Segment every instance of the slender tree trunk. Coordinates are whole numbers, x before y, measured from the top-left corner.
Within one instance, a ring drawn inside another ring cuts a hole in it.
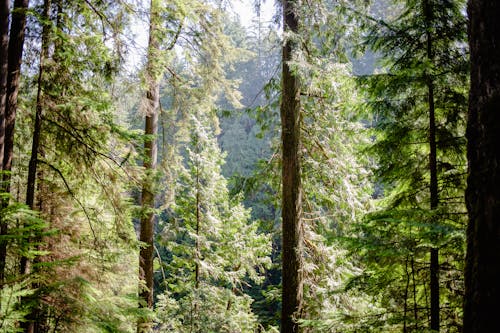
[[[147,138],[144,144],[144,167],[146,175],[143,183],[142,196],[142,203],[143,212],[141,216],[140,231],[140,241],[144,244],[141,248],[139,258],[141,286],[139,294],[140,302],[139,307],[153,309],[153,261],[154,239],[154,225],[155,217],[154,213],[155,203],[154,177],[157,161],[157,144],[159,97],[159,74],[157,60],[159,47],[157,22],[159,14],[157,0],[151,0],[150,15],[150,21],[148,49],[148,60],[145,77],[147,86],[146,101],[145,134]],[[137,333],[143,333],[150,332],[152,324],[149,320],[140,319],[138,322]]]
[[[8,53],[9,33],[9,0],[1,0],[0,3],[0,171],[3,171],[3,156],[4,146],[5,124],[5,113],[7,94]],[[1,236],[7,235],[8,227],[2,215],[0,215],[0,289],[2,288],[5,276],[5,270],[7,246],[7,242],[1,239]],[[0,185],[0,190],[4,187]],[[2,178],[1,173],[0,175],[0,181]]]
[[[281,109],[282,141],[282,232],[283,236],[282,257],[283,266],[282,271],[282,300],[281,333],[292,333],[299,332],[299,326],[295,320],[301,317],[303,292],[302,253],[303,244],[302,225],[302,196],[300,154],[300,98],[299,79],[292,72],[289,66],[293,49],[297,46],[288,38],[283,48],[282,93]],[[295,0],[283,0],[284,31],[298,33],[298,19],[295,9],[296,4]]]
[[[38,156],[40,143],[41,130],[43,106],[43,87],[44,65],[48,56],[49,44],[50,25],[46,23],[50,21],[51,0],[45,0],[44,5],[43,18],[45,21],[42,32],[41,50],[39,60],[39,69],[37,85],[37,92],[35,118],[33,133],[31,154],[28,169],[28,174],[26,198],[26,205],[33,210],[35,209],[34,200],[35,202],[35,182],[37,175]],[[35,305],[27,316],[27,321],[21,324],[23,331],[27,333],[40,332],[40,327],[43,326],[40,320],[40,309]],[[30,263],[27,257],[21,257],[20,266],[21,274],[30,274]],[[32,287],[36,289],[40,286],[35,283]],[[40,240],[38,236],[36,241]]]
[[[199,174],[200,166],[197,158],[196,165],[196,235],[197,237],[195,243],[195,288],[199,290],[200,276],[200,266],[201,252],[199,239],[200,235],[201,219],[201,209],[200,190],[201,192]],[[198,142],[196,148],[199,155]]]
[[[438,194],[437,161],[436,130],[435,110],[434,89],[434,83],[431,74],[428,74],[427,80],[429,117],[429,161],[430,183],[430,209],[435,210],[438,206],[439,199]],[[440,316],[439,289],[439,255],[438,248],[431,248],[430,253],[430,284],[431,312],[430,328],[435,331],[439,331],[440,323],[439,314]],[[429,0],[424,0],[423,9],[426,22],[426,38],[427,58],[431,64],[434,59],[433,43],[432,34],[433,10]]]
[[[408,255],[405,261],[405,271],[407,279],[406,278],[406,283],[404,295],[404,299],[403,318],[403,333],[407,333],[407,322],[408,302],[408,298],[410,283],[410,274],[408,270],[408,263],[409,257]]]
[[[500,332],[500,321],[498,317],[500,306],[500,154],[500,140],[500,1],[469,0],[468,11],[470,20],[469,33],[471,68],[471,83],[467,131],[466,135],[468,141],[467,152],[469,172],[467,181],[466,200],[469,218],[467,233],[467,248],[465,278],[464,333]]]

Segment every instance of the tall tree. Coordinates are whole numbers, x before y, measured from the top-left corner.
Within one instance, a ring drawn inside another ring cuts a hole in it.
[[[40,144],[43,104],[43,91],[42,91],[44,71],[44,66],[48,56],[49,46],[50,18],[51,0],[44,0],[42,19],[43,23],[41,43],[41,50],[39,58],[39,64],[37,84],[37,89],[35,117],[31,153],[28,169],[28,174],[26,194],[26,205],[33,210],[35,209],[35,182],[37,174],[38,158]],[[38,306],[34,306],[28,315],[26,321],[21,324],[23,330],[27,333],[41,332],[41,328],[43,327],[43,323],[37,321],[38,313]],[[20,265],[21,274],[30,274],[30,263],[27,256],[21,256]],[[36,288],[36,284],[32,287]]]
[[[11,171],[14,146],[14,132],[18,98],[19,87],[21,72],[21,65],[22,61],[26,26],[26,16],[29,4],[29,0],[16,0],[13,7],[12,18],[9,37],[8,56],[7,99],[5,113],[5,133],[4,144],[3,171]],[[8,193],[9,185],[9,177],[7,173],[4,177],[5,184],[4,185]]]
[[[371,248],[377,271],[385,273],[370,277],[387,285],[388,296],[399,303],[398,307],[403,309],[400,318],[406,331],[418,330],[427,325],[435,332],[445,325],[458,329],[461,324],[458,303],[460,289],[442,280],[448,276],[460,279],[462,248],[459,235],[464,231],[464,203],[462,197],[465,183],[464,150],[465,115],[467,71],[465,32],[464,1],[409,0],[391,2],[393,10],[385,19],[369,18],[374,24],[367,40],[373,50],[381,54],[383,67],[376,75],[360,80],[365,82],[374,116],[375,140],[372,150],[378,158],[376,172],[377,180],[384,192],[383,208],[377,214],[372,214],[362,227],[364,238]],[[445,264],[442,268],[439,261],[451,256],[453,265]],[[441,301],[451,302],[454,306],[440,306]],[[378,247],[387,253],[374,251]]]
[[[0,3],[0,156],[3,156],[3,152],[5,124],[4,119],[7,88],[8,55],[9,31],[10,0],[2,0]],[[0,159],[0,170],[3,170],[3,159]]]
[[[4,134],[0,138],[1,143],[3,139],[3,154],[0,158],[2,161],[2,171],[6,171],[0,176],[2,177],[1,190],[6,193],[10,192],[10,173],[12,166],[12,162],[14,147],[14,130],[20,79],[20,75],[23,51],[26,23],[26,13],[29,4],[29,0],[15,0],[13,9],[10,28],[8,50],[8,59],[5,104],[5,109],[0,112],[0,134]],[[7,252],[7,242],[4,240],[0,240],[0,277],[4,278],[5,272],[5,264]],[[0,235],[6,235],[8,232],[8,224],[0,217]],[[3,209],[8,203],[8,199],[3,198],[1,204]],[[5,40],[4,32],[2,34],[2,51],[5,52],[3,48]],[[6,23],[2,21],[2,26]],[[3,62],[2,67],[6,65]]]
[[[302,192],[300,154],[300,95],[299,78],[292,70],[291,63],[297,44],[292,37],[288,36],[283,47],[282,60],[282,89],[280,113],[281,117],[282,157],[282,270],[282,300],[281,333],[292,333],[299,332],[299,325],[297,321],[301,317],[303,295],[302,251],[303,247],[302,210]],[[299,29],[299,22],[297,7],[299,2],[292,0],[284,0],[283,9],[284,34],[297,34]]]
[[[154,183],[157,160],[157,142],[156,138],[158,130],[159,94],[161,71],[158,70],[159,44],[159,0],[150,0],[149,36],[147,58],[147,63],[145,77],[147,88],[145,106],[145,126],[144,161],[143,163],[145,175],[143,182],[141,202],[142,210],[140,225],[140,240],[143,244],[140,250],[139,259],[139,274],[141,282],[140,291],[140,307],[152,309],[153,305],[153,268],[154,246],[155,196]],[[137,333],[149,332],[151,328],[151,322],[145,318],[138,321]]]
[[[0,171],[3,170],[3,157],[4,147],[5,125],[5,109],[7,93],[8,54],[9,32],[9,22],[10,0],[2,0],[0,4],[0,85]],[[0,286],[3,285],[5,270],[5,265],[7,245],[5,239],[0,239]],[[0,236],[6,235],[8,226],[1,215],[0,218]]]
[[[500,287],[498,283],[500,276],[500,156],[498,148],[500,141],[500,24],[500,1],[470,0],[468,4],[468,12],[470,21],[469,36],[471,71],[471,81],[467,133],[467,153],[469,168],[467,183],[466,199],[469,221],[467,232],[467,247],[465,279],[464,333],[494,332],[500,331],[500,323],[497,318],[500,298]]]
[[[439,201],[437,170],[436,119],[435,111],[434,88],[434,80],[431,74],[426,70],[424,74],[427,88],[427,103],[429,118],[429,129],[428,133],[429,139],[429,173],[430,177],[429,184],[430,195],[429,200],[431,210],[437,210]],[[439,284],[439,251],[437,247],[433,246],[430,251],[430,324],[431,330],[439,331],[440,326],[439,313],[440,315]],[[426,48],[426,57],[428,62],[432,64],[434,60],[434,45],[432,28],[434,7],[431,0],[424,0],[422,4],[425,28]]]

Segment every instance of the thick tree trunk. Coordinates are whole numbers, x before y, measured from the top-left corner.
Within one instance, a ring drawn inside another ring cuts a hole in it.
[[[289,66],[292,52],[295,46],[291,40],[287,40],[283,48],[282,97],[281,105],[282,141],[282,232],[283,236],[282,257],[283,266],[282,271],[282,304],[281,333],[290,333],[299,332],[299,326],[296,321],[301,315],[303,294],[302,253],[303,242],[302,227],[302,195],[300,157],[300,97],[299,80],[292,72]],[[296,5],[294,0],[283,0],[284,26],[284,31],[298,32],[298,19],[294,7]]]
[[[3,171],[3,157],[4,145],[5,123],[5,113],[7,93],[8,54],[9,32],[9,0],[1,0],[0,3],[0,171]],[[7,245],[5,240],[0,240],[0,289],[3,285],[5,274],[5,269]],[[0,214],[0,236],[6,235],[8,231],[8,227],[2,216]],[[0,175],[0,181],[2,178],[1,173]],[[4,186],[0,186],[1,190]]]
[[[0,127],[4,132],[3,139],[3,154],[0,158],[2,161],[2,170],[6,172],[1,175],[2,181],[0,185],[0,192],[10,193],[10,176],[9,172],[11,172],[14,143],[14,129],[17,106],[17,99],[19,88],[20,74],[24,42],[26,22],[26,12],[29,4],[29,0],[16,0],[14,3],[14,9],[12,15],[8,48],[8,62],[6,87],[5,108],[1,111],[3,123]],[[0,243],[0,274],[2,275],[0,281],[5,278],[5,265],[7,250],[7,243],[4,241]],[[5,236],[8,232],[8,225],[2,220],[0,220],[0,234]],[[8,198],[0,201],[0,206],[5,207],[8,203]],[[2,35],[2,45],[4,41]]]
[[[155,217],[153,212],[155,207],[154,178],[157,161],[157,143],[159,99],[159,76],[156,63],[159,47],[157,27],[158,16],[156,0],[151,0],[149,41],[148,48],[148,62],[146,70],[146,83],[148,87],[146,99],[146,105],[145,134],[147,138],[144,145],[144,167],[146,175],[143,183],[142,196],[142,205],[143,211],[141,219],[140,232],[140,240],[144,245],[140,251],[139,260],[141,285],[139,295],[140,299],[140,303],[139,307],[153,308],[153,268],[154,234],[154,225]],[[150,332],[152,323],[147,320],[140,319],[137,328],[137,333],[143,333]]]
[[[500,154],[500,140],[500,1],[469,0],[468,11],[470,20],[469,35],[471,63],[471,82],[467,131],[466,135],[468,140],[467,152],[469,167],[466,200],[469,218],[467,233],[467,248],[465,278],[464,333],[500,332],[500,321],[498,317],[500,306]]]
[[[8,67],[7,90],[7,97],[5,113],[5,129],[4,144],[3,171],[11,171],[12,165],[14,142],[14,133],[20,77],[24,42],[26,23],[26,14],[29,4],[29,0],[16,0],[14,3],[8,50]],[[4,186],[5,192],[10,192],[10,175],[4,174]]]

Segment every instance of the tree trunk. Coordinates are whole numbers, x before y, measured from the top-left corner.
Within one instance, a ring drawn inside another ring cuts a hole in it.
[[[428,106],[429,116],[429,162],[430,184],[430,207],[431,211],[436,209],[439,203],[438,190],[437,165],[436,127],[435,114],[434,85],[432,74],[427,74]],[[431,248],[430,253],[430,299],[431,303],[430,316],[430,328],[435,331],[439,331],[440,323],[439,314],[440,316],[439,287],[439,255],[438,248]],[[428,0],[424,0],[423,5],[423,10],[426,23],[426,50],[428,62],[433,63],[434,59],[433,40],[432,36],[433,16],[433,9]]]
[[[7,87],[8,57],[9,29],[9,15],[10,9],[9,4],[9,0],[0,0],[0,156],[3,156],[4,147],[5,115],[5,111]],[[3,158],[0,158],[0,170],[3,170]]]
[[[469,218],[467,233],[467,248],[465,278],[464,333],[500,332],[500,322],[497,317],[500,306],[500,153],[498,147],[500,143],[500,1],[469,0],[468,11],[470,20],[469,33],[471,68],[471,83],[467,131],[466,135],[468,141],[467,152],[469,172],[467,181],[466,200]]]
[[[146,104],[145,135],[147,136],[144,146],[144,161],[143,165],[146,173],[143,184],[142,195],[142,207],[143,211],[141,216],[140,233],[140,241],[144,244],[141,248],[139,258],[141,286],[139,294],[140,300],[139,307],[153,309],[153,261],[154,239],[154,210],[155,206],[154,177],[157,161],[157,147],[156,138],[158,130],[159,88],[159,74],[157,60],[159,47],[157,22],[159,13],[156,0],[151,0],[150,19],[150,26],[148,48],[148,62],[145,75],[147,87],[146,100]],[[137,332],[142,333],[150,332],[152,324],[150,321],[143,318],[138,321]]]
[[[5,112],[7,93],[8,54],[9,32],[9,0],[1,0],[0,3],[0,171],[3,171],[3,157],[4,145],[5,123]],[[5,276],[6,253],[7,249],[7,244],[5,240],[1,240],[1,236],[7,235],[8,227],[2,216],[0,214],[0,288],[2,288]],[[2,179],[2,175],[0,173],[0,179]],[[0,186],[1,190],[4,186]]]
[[[8,67],[7,90],[7,96],[5,112],[5,129],[4,144],[3,171],[11,171],[12,165],[14,142],[14,132],[20,77],[24,42],[26,23],[26,14],[29,4],[29,0],[16,0],[14,3],[8,50]],[[6,193],[10,191],[10,176],[4,173],[3,178],[5,183],[3,185]]]
[[[281,112],[282,138],[282,232],[283,236],[282,259],[282,300],[281,333],[292,333],[299,332],[299,326],[295,320],[301,317],[303,292],[302,255],[303,240],[302,229],[302,194],[300,160],[300,98],[299,79],[292,72],[289,66],[293,49],[297,46],[288,38],[283,48],[282,91]],[[283,0],[284,31],[298,33],[298,18],[295,11],[296,2],[292,0]]]
[[[1,175],[2,181],[0,185],[0,192],[10,193],[10,173],[12,165],[12,161],[14,144],[14,129],[17,106],[17,99],[19,88],[20,74],[24,41],[26,22],[26,12],[29,4],[29,0],[16,0],[14,3],[14,9],[12,15],[8,48],[8,60],[5,104],[5,108],[0,112],[3,123],[0,127],[4,132],[3,139],[3,154],[0,158],[2,161],[2,170],[6,172]],[[4,241],[0,243],[0,272],[2,280],[5,278],[5,264],[7,252],[7,243]],[[8,234],[8,224],[0,218],[0,234],[4,235]],[[0,203],[2,208],[8,206],[8,199],[2,199]],[[4,36],[2,36],[2,45],[4,42]],[[2,25],[6,24],[3,21]]]
[[[44,64],[48,56],[49,44],[50,24],[44,23],[42,33],[41,50],[39,60],[39,69],[37,85],[37,92],[35,118],[33,133],[31,154],[28,169],[28,175],[26,197],[26,204],[30,209],[34,210],[35,192],[35,182],[37,175],[38,156],[40,141],[43,106],[43,86]],[[35,305],[27,316],[27,321],[23,322],[21,326],[26,333],[39,332],[42,325],[40,322],[40,309]],[[30,273],[30,263],[27,257],[23,256],[20,261],[20,273],[25,275]],[[45,0],[44,5],[43,18],[45,22],[49,22],[50,16],[51,0]],[[40,286],[35,283],[32,287],[36,289]],[[40,239],[36,239],[38,242]]]

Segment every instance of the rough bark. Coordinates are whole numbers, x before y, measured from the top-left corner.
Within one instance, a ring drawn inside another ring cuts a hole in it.
[[[5,112],[7,89],[8,58],[9,28],[9,0],[1,0],[0,3],[0,171],[3,170],[3,160],[5,125]],[[5,276],[5,269],[7,244],[5,240],[0,240],[0,287],[2,287]],[[8,227],[2,216],[0,216],[0,236],[6,235],[8,231]]]
[[[9,37],[7,59],[8,63],[7,68],[5,107],[1,112],[3,117],[3,128],[0,124],[0,131],[3,130],[3,153],[0,157],[2,160],[2,170],[6,172],[1,175],[2,181],[0,187],[0,191],[10,193],[10,176],[9,172],[11,172],[14,143],[14,129],[17,106],[17,99],[19,88],[20,74],[22,59],[24,41],[26,22],[26,11],[29,4],[29,0],[15,0],[13,9]],[[5,265],[7,250],[7,243],[4,241],[0,243],[0,274],[2,275],[0,281],[5,278]],[[4,235],[8,234],[8,225],[2,220],[0,223],[0,234]],[[5,207],[8,203],[6,199],[0,202],[1,207]],[[2,45],[4,41],[2,36]]]
[[[300,156],[300,98],[299,79],[292,73],[289,64],[295,45],[291,40],[287,40],[283,48],[282,91],[281,112],[282,140],[282,232],[283,236],[282,257],[283,266],[282,271],[282,300],[281,333],[288,333],[299,332],[299,326],[295,320],[301,317],[303,292],[302,253],[303,242],[302,227],[302,194]],[[284,31],[298,32],[298,18],[294,10],[295,0],[283,0]]]
[[[14,131],[17,106],[22,59],[26,24],[26,14],[29,4],[29,0],[15,0],[12,14],[12,18],[8,50],[8,66],[7,89],[7,96],[5,112],[5,129],[4,144],[3,167],[3,171],[11,171],[14,145]],[[10,175],[4,174],[4,188],[7,193],[10,189]]]
[[[154,177],[157,161],[157,143],[159,99],[159,77],[156,66],[159,44],[157,36],[157,26],[158,14],[155,0],[151,0],[150,25],[148,48],[148,62],[146,70],[146,82],[147,86],[146,101],[145,134],[147,138],[144,145],[144,167],[146,175],[143,184],[141,201],[143,212],[141,217],[140,230],[140,241],[144,244],[140,251],[139,262],[141,285],[139,293],[140,301],[139,307],[153,309],[153,268],[154,246],[154,225],[155,217],[154,212],[155,204]],[[138,321],[137,332],[140,333],[150,332],[152,323],[147,320],[141,319]]]
[[[467,248],[465,278],[464,333],[500,332],[500,323],[498,316],[500,305],[500,153],[498,147],[500,143],[500,1],[469,0],[468,11],[470,20],[469,33],[471,68],[471,82],[467,131],[466,135],[468,140],[467,153],[469,167],[467,183],[466,198],[469,220],[467,232]]]

